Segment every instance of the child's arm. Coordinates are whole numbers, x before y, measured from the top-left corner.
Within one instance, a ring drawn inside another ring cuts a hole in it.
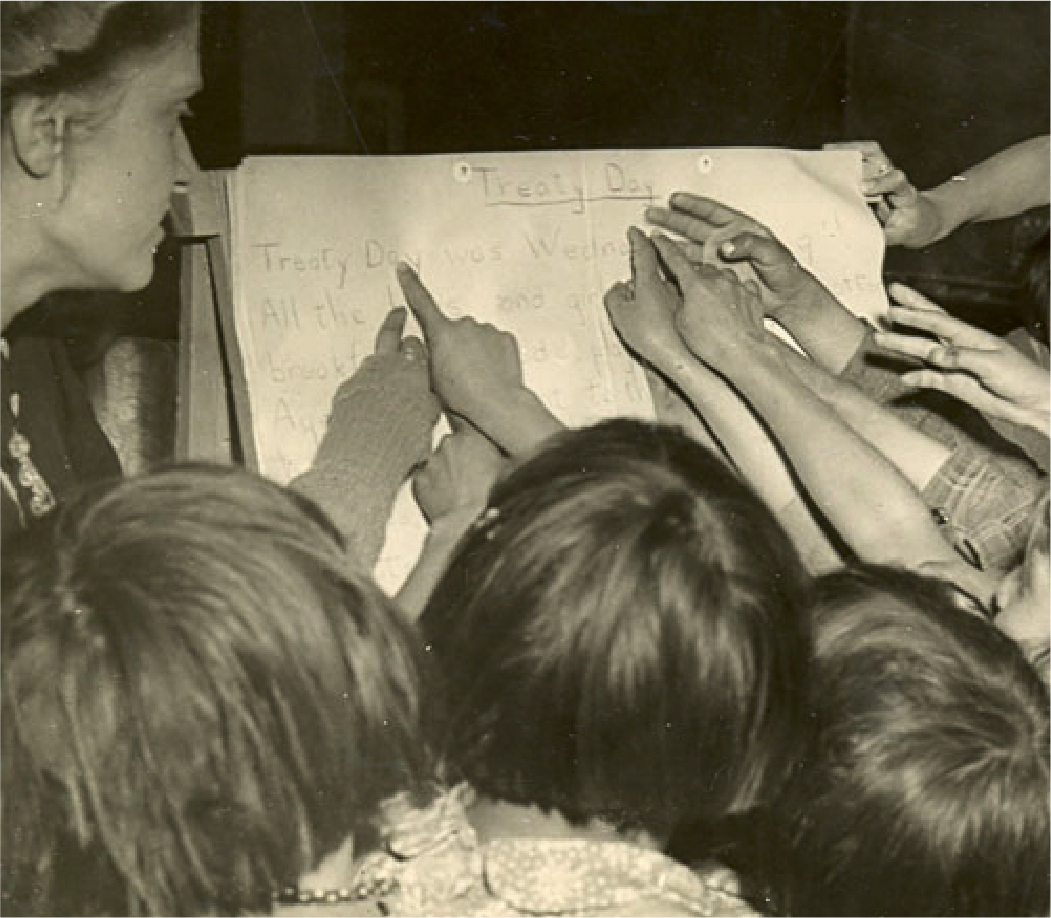
[[[828,372],[784,345],[781,352],[784,363],[796,378],[838,415],[848,426],[892,463],[917,490],[922,492],[951,455],[951,450],[947,445],[924,433],[874,400],[856,386]]]
[[[421,555],[399,592],[398,599],[404,610],[415,619],[420,615],[462,537],[484,509],[492,486],[510,465],[494,444],[468,423],[454,416],[449,420],[453,432],[446,436],[425,464],[413,477],[413,494],[430,527]]]
[[[815,568],[824,568],[839,558],[818,522],[814,518],[781,453],[753,412],[730,387],[690,353],[675,326],[674,314],[681,307],[677,289],[662,279],[653,249],[636,228],[627,233],[632,250],[634,285],[616,284],[606,294],[605,305],[615,328],[629,350],[671,382],[701,416],[722,451],[784,525],[801,555]]]
[[[901,245],[912,248],[922,248],[940,241],[965,224],[1001,219],[1018,215],[1030,209],[1051,203],[1051,177],[1047,166],[1051,149],[1051,136],[1041,135],[1009,147],[936,187],[919,193],[901,170],[895,168],[877,142],[826,143],[825,149],[856,149],[862,152],[864,159],[863,193],[878,197],[877,214],[884,226],[887,245]]]
[[[688,363],[679,364],[671,370],[671,378],[706,421],[739,472],[752,486],[779,520],[812,572],[824,571],[842,560],[810,508],[803,490],[795,479],[792,468],[764,425],[736,392],[699,360],[694,359]]]
[[[677,327],[690,350],[733,384],[774,434],[813,501],[861,559],[884,563],[897,563],[914,567],[923,561],[954,560],[957,555],[941,535],[919,493],[886,458],[856,434],[791,372],[784,359],[784,346],[766,333],[762,325],[762,306],[750,292],[734,278],[714,269],[696,269],[669,238],[658,237],[655,242],[664,262],[677,279],[683,295],[683,307],[676,317]]]
[[[416,317],[425,336],[429,350],[432,388],[446,410],[466,419],[510,456],[528,452],[563,425],[524,384],[517,343],[512,335],[470,318],[451,320],[442,313],[411,267],[402,262],[398,266],[398,277],[409,307]]]
[[[291,483],[292,488],[308,496],[325,509],[348,542],[357,562],[371,572],[380,554],[388,521],[397,494],[413,469],[429,455],[433,431],[440,409],[430,387],[426,349],[418,338],[401,339],[406,316],[405,309],[392,310],[378,333],[375,351],[336,392],[326,430],[311,467]]]

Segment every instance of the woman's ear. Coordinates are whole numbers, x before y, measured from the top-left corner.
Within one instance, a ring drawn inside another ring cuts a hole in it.
[[[51,176],[60,165],[65,129],[65,115],[54,99],[28,96],[23,96],[14,101],[8,120],[14,154],[21,167],[33,178],[42,179]]]

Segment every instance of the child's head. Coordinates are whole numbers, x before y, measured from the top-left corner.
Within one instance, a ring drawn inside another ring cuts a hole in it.
[[[1022,281],[1024,300],[1024,320],[1033,338],[1047,347],[1049,343],[1049,286],[1051,279],[1049,268],[1049,250],[1051,250],[1051,237],[1046,230],[1041,237],[1030,247],[1022,264]]]
[[[1048,693],[1016,645],[983,619],[958,611],[943,584],[904,571],[872,567],[834,573],[819,580],[812,624],[815,651],[811,673],[811,705],[817,728],[817,745],[776,807],[781,833],[771,833],[774,901],[782,913],[806,915],[998,915],[1047,913],[1049,824]]]
[[[677,429],[621,419],[562,434],[493,489],[487,513],[462,542],[423,614],[425,640],[445,678],[450,718],[444,749],[448,761],[482,794],[502,801],[554,811],[578,824],[601,818],[622,829],[641,829],[659,837],[684,820],[710,821],[751,806],[780,777],[797,739],[807,643],[800,607],[805,578],[789,540],[760,501],[718,458]]]
[[[1034,512],[1032,526],[1023,561],[1003,578],[994,598],[997,627],[1018,641],[1047,676],[1051,597],[1051,542],[1049,536],[1049,499],[1046,493]]]
[[[339,535],[318,510],[294,493],[241,470],[190,466],[93,488],[5,549],[2,573],[3,896],[5,908],[20,914],[231,914],[270,911],[272,893],[299,878],[345,841],[387,794],[413,786],[425,763],[419,739],[419,652],[410,629],[372,582],[351,572]]]

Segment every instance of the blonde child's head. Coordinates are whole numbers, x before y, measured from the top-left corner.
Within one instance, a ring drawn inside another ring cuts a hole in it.
[[[415,785],[427,770],[421,735],[420,653],[414,634],[387,598],[367,578],[353,573],[340,536],[319,510],[287,489],[237,469],[191,466],[96,486],[5,547],[2,571],[3,891],[5,908],[19,914],[234,914],[270,912],[272,893],[296,882],[370,819],[382,798]]]

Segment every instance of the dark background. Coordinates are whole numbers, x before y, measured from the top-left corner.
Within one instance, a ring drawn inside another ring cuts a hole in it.
[[[734,145],[766,145],[813,149],[830,140],[876,139],[919,187],[931,187],[1016,141],[1049,131],[1049,3],[663,3],[299,3],[207,2],[203,4],[202,51],[207,88],[197,101],[189,133],[203,168],[232,167],[246,154],[279,152],[438,153],[459,151]],[[964,316],[999,330],[1014,324],[1015,271],[1025,247],[1046,225],[1046,208],[1026,218],[967,228],[926,252],[889,251],[887,273],[912,281]],[[170,308],[141,310],[142,294],[130,314],[165,335],[177,324]],[[172,270],[162,270],[147,299],[170,287]]]

